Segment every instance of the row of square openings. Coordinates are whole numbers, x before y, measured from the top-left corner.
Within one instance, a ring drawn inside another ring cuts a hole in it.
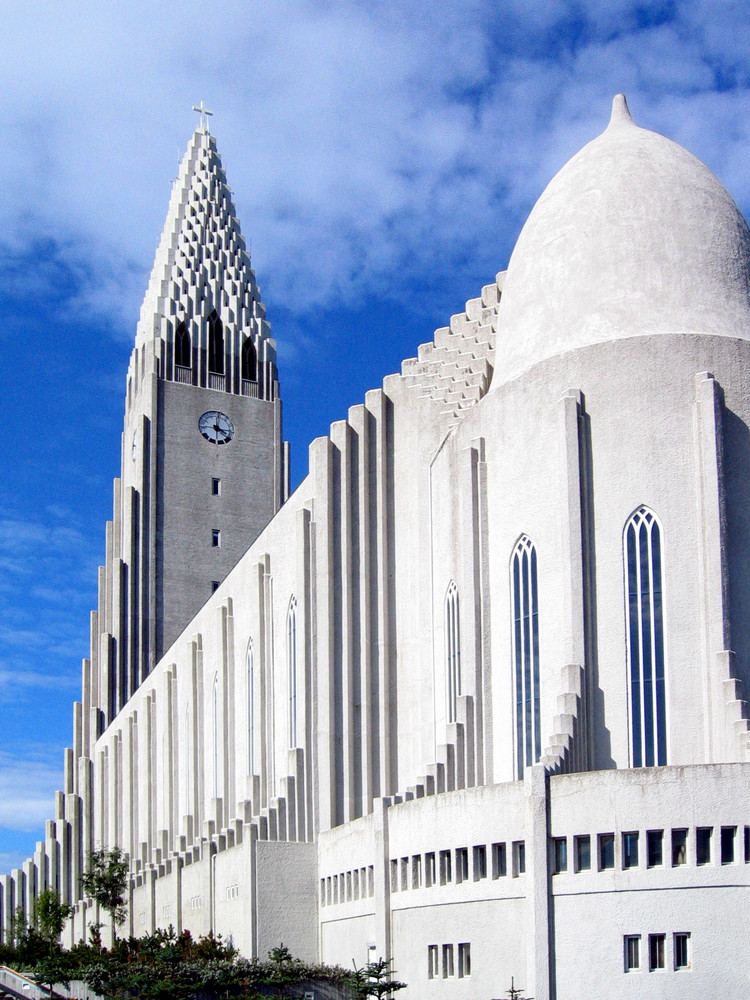
[[[320,900],[322,906],[326,906],[374,896],[374,866],[371,865],[367,867],[358,868],[332,876],[320,878]]]
[[[649,830],[645,836],[645,860],[647,868],[663,867],[667,861],[674,867],[686,865],[692,861],[698,866],[711,865],[716,855],[714,827],[697,827],[692,834],[689,828],[674,828],[665,836],[665,830]],[[625,870],[639,867],[641,860],[641,837],[638,831],[621,833],[620,867]],[[738,827],[734,826],[722,826],[719,833],[718,859],[723,866],[738,863],[737,838]],[[596,867],[598,871],[615,869],[616,839],[614,833],[598,834],[596,841]],[[592,870],[592,839],[590,835],[573,836],[573,870],[577,872]],[[551,864],[553,875],[568,872],[568,838],[558,837],[551,840]],[[744,826],[743,861],[750,864],[750,826]]]
[[[390,860],[390,892],[404,891],[410,889],[430,888],[436,885],[444,885],[454,882],[477,881],[487,878],[489,873],[487,845],[474,845],[470,853],[468,847],[444,850]],[[490,845],[491,878],[497,879],[508,875],[508,854],[506,842],[498,842]],[[514,841],[511,846],[511,876],[516,877],[524,874],[526,869],[525,841]]]
[[[672,942],[670,966],[671,970],[676,972],[688,970],[692,968],[691,937],[690,932],[676,932],[671,935]],[[667,934],[663,933],[648,934],[648,963],[647,967],[649,972],[667,972]],[[642,951],[642,936],[638,934],[624,935],[623,946],[624,972],[629,973],[641,971],[644,966]]]
[[[461,942],[454,947],[453,943],[440,945],[434,944],[428,945],[427,957],[428,961],[428,979],[450,979],[455,977],[457,972],[457,978],[468,978],[471,974],[471,947],[469,942]],[[453,960],[457,957],[457,963]]]

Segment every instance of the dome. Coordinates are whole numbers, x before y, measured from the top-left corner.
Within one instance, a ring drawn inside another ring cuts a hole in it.
[[[519,237],[509,263],[499,308],[494,384],[513,378],[540,360],[595,343],[640,335],[697,333],[750,339],[750,230],[730,195],[711,171],[689,152],[668,138],[634,125],[623,96],[616,96],[608,128],[570,160],[550,182],[533,209]]]

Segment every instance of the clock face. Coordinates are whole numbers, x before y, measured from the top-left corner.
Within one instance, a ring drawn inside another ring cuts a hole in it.
[[[212,443],[221,444],[228,443],[232,438],[234,434],[234,427],[229,417],[218,411],[207,411],[199,418],[199,429],[204,438]]]

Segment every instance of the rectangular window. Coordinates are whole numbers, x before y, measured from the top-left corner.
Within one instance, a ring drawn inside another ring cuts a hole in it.
[[[425,855],[425,883],[428,888],[436,884],[436,857],[434,852],[430,852]]]
[[[452,944],[443,944],[442,949],[442,972],[443,978],[452,978],[454,975],[454,950]]]
[[[407,857],[401,859],[400,870],[400,887],[402,891],[408,890],[408,875],[409,859]]]
[[[708,827],[697,828],[696,833],[696,861],[697,865],[706,865],[711,863],[711,848],[712,828]]]
[[[391,881],[391,892],[398,892],[398,860],[392,859],[390,863]]]
[[[622,865],[623,869],[638,867],[639,861],[639,835],[637,831],[632,832],[626,832],[622,834]]]
[[[360,896],[359,869],[354,869],[352,873],[352,886],[353,896],[354,900],[358,900]]]
[[[640,970],[640,935],[628,935],[624,937],[624,966],[625,972],[630,972]]]
[[[421,855],[416,855],[412,857],[412,889],[417,889],[421,888],[422,882],[422,859]]]
[[[746,864],[750,862],[750,826],[744,826],[744,860]]]
[[[651,868],[663,865],[663,830],[647,831],[647,867]]]
[[[437,945],[428,945],[428,979],[434,979],[439,977],[439,949]]]
[[[733,864],[735,860],[735,851],[736,827],[721,827],[721,865]]]
[[[442,850],[440,853],[440,884],[443,885],[452,881],[451,850]]]
[[[368,895],[373,898],[374,895],[374,866],[370,865],[368,868]]]
[[[321,878],[320,883],[320,891],[321,905],[325,906],[326,902],[326,882],[325,878]]]
[[[614,834],[600,834],[598,837],[598,865],[599,871],[614,868]]]
[[[575,871],[577,872],[590,870],[591,866],[591,843],[589,835],[574,837],[575,865]]]
[[[672,865],[676,867],[687,864],[687,829],[672,829]]]
[[[649,969],[651,972],[665,969],[665,934],[653,934],[649,936]]]
[[[506,876],[507,872],[507,855],[505,843],[492,843],[492,875],[493,879]]]
[[[471,962],[470,943],[458,943],[458,978],[465,978],[471,976]]]
[[[220,478],[213,477],[211,483],[211,489],[212,495],[217,496],[221,495],[221,482]]]
[[[214,580],[211,585],[212,589],[212,593],[213,593],[217,591],[220,585],[220,581]]]
[[[220,547],[220,529],[214,528],[212,531],[212,547]]]
[[[469,879],[469,867],[468,848],[458,848],[456,851],[456,881],[460,883]]]
[[[554,838],[552,842],[552,873],[557,874],[567,871],[567,838]]]
[[[674,942],[674,967],[675,971],[685,970],[690,968],[690,960],[689,947],[690,933],[675,933],[673,938]]]
[[[473,849],[473,877],[476,882],[487,877],[487,857],[485,845],[475,845]]]
[[[525,873],[526,868],[525,861],[525,841],[520,841],[518,842],[513,842],[512,848],[513,852],[513,876],[516,877]]]
[[[352,898],[352,875],[351,871],[346,873],[346,900],[351,902]]]

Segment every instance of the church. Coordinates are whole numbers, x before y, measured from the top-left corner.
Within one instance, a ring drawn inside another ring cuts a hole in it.
[[[64,940],[76,942],[101,915],[81,894],[80,877],[88,850],[119,844],[130,857],[129,915],[122,932],[136,935],[167,927],[230,936],[243,955],[262,957],[282,941],[300,959],[345,965],[391,956],[408,999],[492,1000],[514,983],[537,1000],[748,995],[750,926],[742,915],[750,897],[750,561],[750,230],[730,195],[706,167],[674,141],[636,125],[619,95],[607,128],[560,169],[532,209],[507,266],[406,361],[309,446],[309,473],[292,494],[275,346],[215,142],[203,114],[179,168],[138,324],[126,381],[120,476],[116,480],[72,741],[47,834],[22,868],[0,878],[0,929],[9,936],[13,911],[50,885],[76,908]]]

